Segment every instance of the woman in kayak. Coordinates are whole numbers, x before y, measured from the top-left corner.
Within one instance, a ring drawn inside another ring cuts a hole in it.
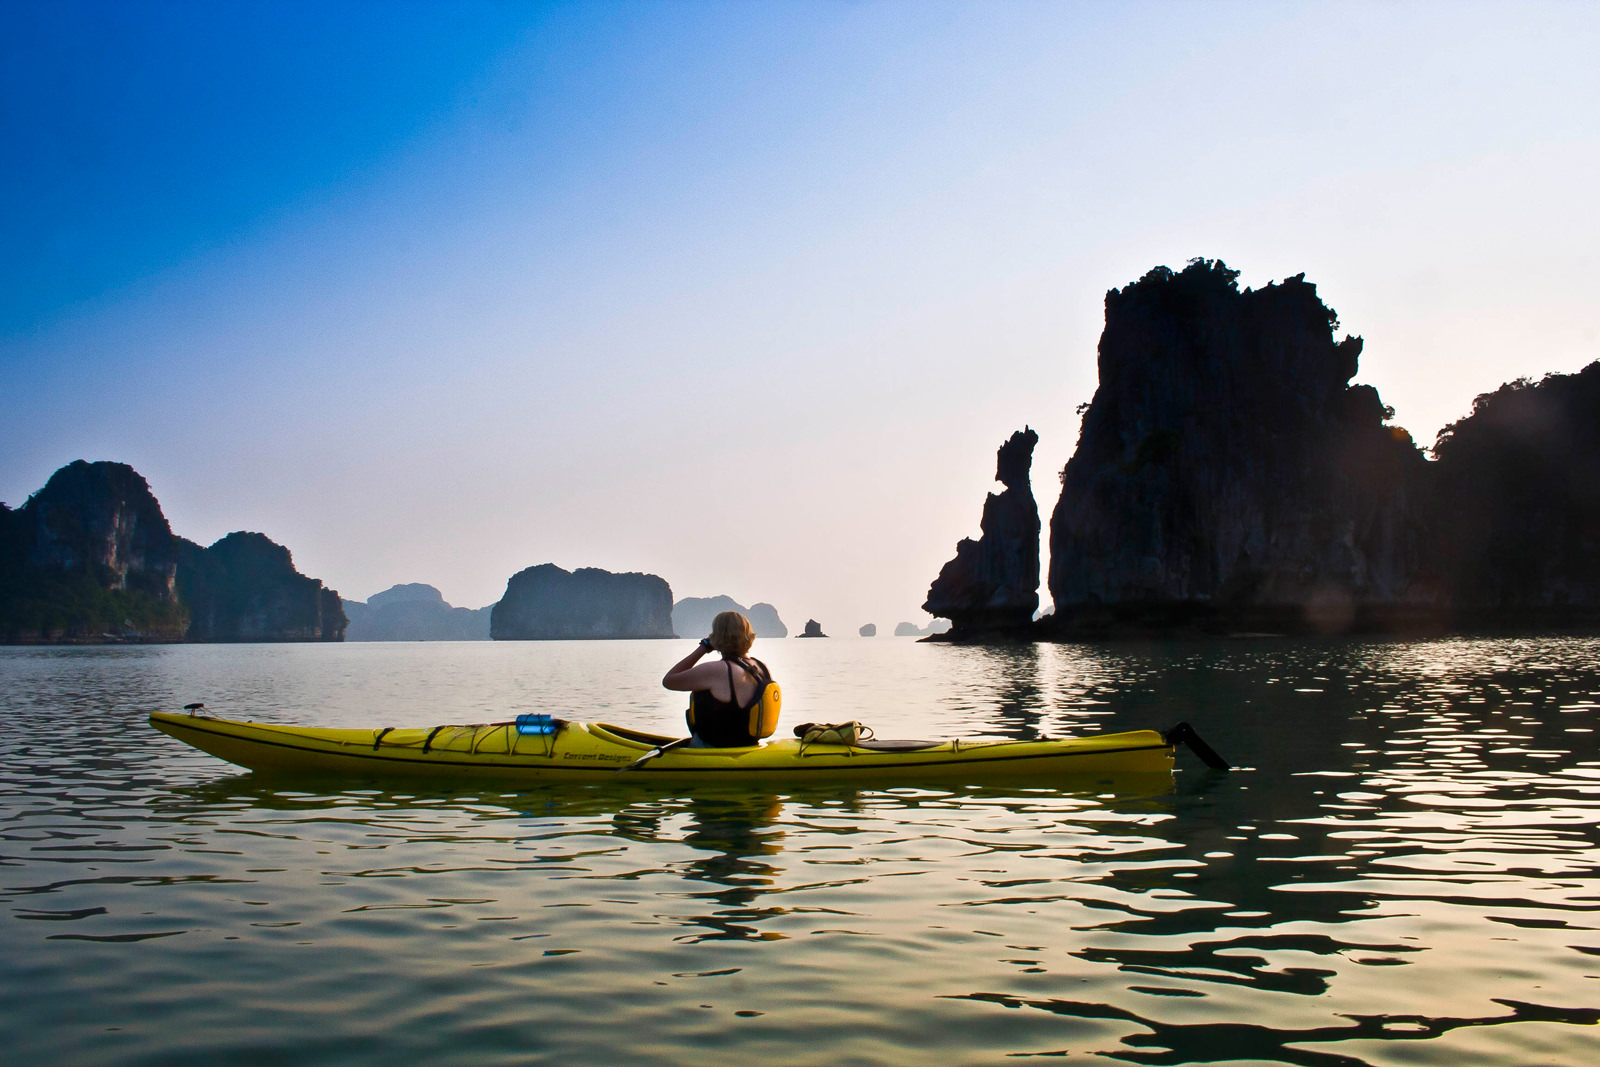
[[[738,611],[723,611],[714,618],[710,635],[665,674],[662,683],[666,689],[691,693],[687,719],[694,747],[742,747],[756,745],[761,737],[769,736],[776,725],[778,691],[765,664],[747,656],[756,634],[747,618]],[[721,653],[721,662],[700,662],[712,651]]]

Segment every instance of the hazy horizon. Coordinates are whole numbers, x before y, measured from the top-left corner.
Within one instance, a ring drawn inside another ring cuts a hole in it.
[[[661,574],[675,595],[772,602],[792,629],[815,617],[834,635],[915,620],[930,580],[977,525],[1001,441],[1026,424],[1040,433],[1032,481],[1046,524],[1094,382],[1104,292],[1197,256],[1224,259],[1251,288],[1303,272],[1365,346],[1360,371],[1422,445],[1484,393],[1513,378],[1573,371],[1600,357],[1600,215],[1589,187],[1600,162],[1600,8],[1592,5],[1334,4],[411,5],[11,3],[0,9],[4,282],[0,291],[0,498],[15,507],[72,459],[117,459],[144,474],[177,533],[206,544],[235,529],[259,530],[290,548],[300,569],[357,601],[402,582],[430,583],[458,607],[495,603],[513,572],[540,563]]]

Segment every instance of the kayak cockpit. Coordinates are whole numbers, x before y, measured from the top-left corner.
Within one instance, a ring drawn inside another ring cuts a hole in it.
[[[648,749],[670,743],[678,738],[628,729],[605,723],[588,723],[585,728],[592,735],[613,743]]]

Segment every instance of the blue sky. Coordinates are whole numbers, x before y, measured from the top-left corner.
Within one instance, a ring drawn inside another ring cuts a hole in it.
[[[1033,482],[1046,514],[1090,394],[1104,290],[1197,255],[1225,258],[1252,286],[1303,271],[1366,344],[1362,373],[1422,441],[1501,381],[1600,359],[1600,217],[1591,188],[1600,160],[1600,7],[1583,4],[91,4],[9,2],[0,19],[0,498],[16,505],[70,459],[123,459],[147,476],[178,532],[206,542],[236,528],[260,529],[292,548],[301,567],[356,599],[403,580],[435,583],[457,605],[492,603],[513,571],[543,561],[662,573],[678,593],[773,601],[792,625],[812,616],[838,631],[910,619],[957,538],[974,532],[999,442],[1026,422],[1042,433]]]

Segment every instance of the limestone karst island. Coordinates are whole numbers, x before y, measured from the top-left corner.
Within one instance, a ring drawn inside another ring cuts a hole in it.
[[[1076,450],[1063,470],[1048,532],[1050,610],[1039,617],[1042,524],[1029,477],[1038,433],[1025,427],[1000,445],[995,473],[1004,490],[986,498],[977,541],[963,539],[928,589],[924,609],[950,624],[947,640],[1070,639],[1135,633],[1411,631],[1492,628],[1591,627],[1600,623],[1600,362],[1575,374],[1509,382],[1485,393],[1425,451],[1398,425],[1374,387],[1355,383],[1363,338],[1340,334],[1339,318],[1302,274],[1252,291],[1221,261],[1196,259],[1177,272],[1161,266],[1106,296],[1097,391],[1084,409]],[[358,603],[296,570],[290,551],[261,533],[236,532],[204,547],[173,533],[145,479],[124,463],[75,461],[15,510],[0,503],[0,639],[7,643],[147,641],[517,640],[666,637],[704,633],[717,610],[746,610],[763,638],[789,634],[772,604],[743,605],[727,596],[675,598],[660,576],[541,564],[514,573],[496,605],[473,609],[449,606],[432,586],[411,582]],[[895,635],[928,637],[939,629],[900,623]],[[819,622],[808,619],[798,637],[826,637]]]
[[[19,509],[0,504],[0,642],[11,644],[449,640],[529,640],[655,638],[704,634],[719,610],[746,610],[762,637],[782,638],[788,631],[773,605],[759,602],[748,608],[727,596],[673,600],[669,584],[660,576],[582,568],[571,572],[547,563],[514,573],[500,602],[476,610],[449,605],[435,587],[421,583],[400,584],[362,601],[350,601],[295,568],[290,550],[260,533],[235,532],[206,548],[174,534],[146,480],[125,463],[79,461],[64,466]]]
[[[955,640],[1004,636],[1048,639],[1191,630],[1229,632],[1439,631],[1448,629],[1590,627],[1600,624],[1600,361],[1575,374],[1510,382],[1479,396],[1468,413],[1441,431],[1428,458],[1370,385],[1352,384],[1364,342],[1360,336],[1337,337],[1340,321],[1302,274],[1255,290],[1237,288],[1237,273],[1219,261],[1195,260],[1180,272],[1161,267],[1106,297],[1097,391],[1084,413],[1076,451],[1060,475],[1061,493],[1050,520],[1048,588],[1055,610],[1036,622],[1040,528],[1028,476],[1036,434],[1024,429],[999,449],[996,477],[1006,488],[983,505],[981,540],[963,540],[929,589],[925,610],[951,620]]]

